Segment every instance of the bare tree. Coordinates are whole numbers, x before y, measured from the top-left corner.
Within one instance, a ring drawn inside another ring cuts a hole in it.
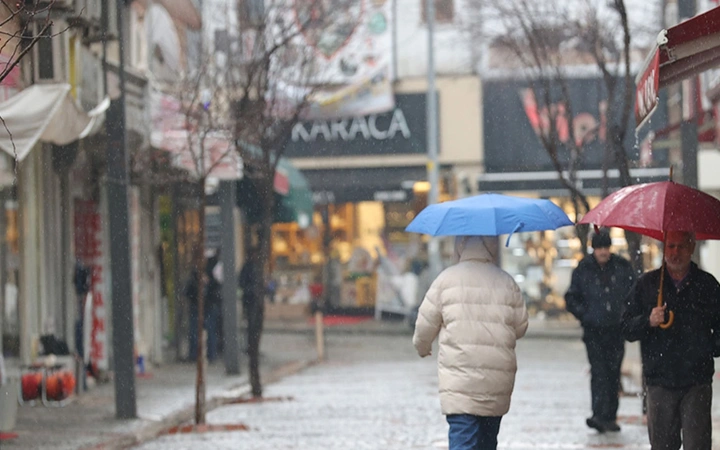
[[[271,242],[271,230],[275,206],[274,181],[277,168],[294,125],[299,121],[313,93],[313,86],[320,80],[316,68],[314,51],[304,43],[304,39],[333,20],[334,12],[324,9],[324,2],[307,2],[296,18],[289,2],[278,0],[266,2],[262,11],[250,8],[257,3],[240,0],[238,4],[241,44],[239,52],[228,59],[227,76],[232,101],[231,110],[234,122],[233,131],[237,149],[242,158],[245,177],[251,180],[255,188],[256,202],[260,205],[261,217],[250,229],[252,251],[258,258],[251,264],[257,264],[259,276],[255,278],[249,295],[255,300],[246,312],[250,383],[253,397],[262,397],[262,387],[259,369],[259,349],[264,319],[264,297],[270,274]]]
[[[634,183],[630,175],[630,160],[626,143],[632,126],[630,121],[634,100],[634,79],[631,65],[634,53],[627,9],[624,0],[601,2],[594,0],[580,0],[573,2],[535,2],[531,0],[469,0],[485,12],[480,15],[487,28],[496,28],[483,35],[491,40],[491,48],[503,57],[511,56],[516,68],[524,71],[541,115],[536,131],[556,170],[560,181],[569,192],[575,210],[580,216],[590,209],[587,196],[579,186],[577,172],[582,166],[586,147],[600,138],[604,139],[603,196],[608,194],[607,170],[615,167],[619,172],[620,185],[627,186]],[[587,129],[573,125],[574,107],[570,92],[570,66],[593,66],[605,98],[600,104],[604,117],[595,127]],[[629,252],[635,268],[641,271],[640,236],[626,231]],[[582,248],[586,248],[588,231],[587,227],[578,227],[578,236],[582,243]]]
[[[197,286],[197,324],[198,336],[195,422],[204,425],[206,410],[205,404],[206,392],[205,378],[206,366],[205,310],[206,306],[205,289],[208,282],[205,254],[205,227],[206,187],[210,178],[239,176],[238,156],[232,144],[232,128],[224,98],[226,91],[223,76],[216,71],[208,52],[203,52],[199,66],[188,71],[177,83],[163,86],[156,85],[154,95],[165,96],[157,102],[165,102],[166,115],[171,124],[154,124],[162,129],[163,143],[155,143],[164,150],[135,152],[132,156],[133,177],[137,182],[158,185],[167,185],[175,183],[189,183],[199,198],[199,229],[192,250],[192,265]]]

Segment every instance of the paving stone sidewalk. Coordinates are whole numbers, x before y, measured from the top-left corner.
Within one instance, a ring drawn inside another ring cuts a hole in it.
[[[97,387],[63,408],[21,407],[15,432],[20,436],[16,439],[2,442],[2,448],[72,449],[117,448],[148,440],[170,426],[185,422],[193,416],[195,367],[191,364],[171,364],[152,369],[152,379],[137,379],[138,419],[120,422],[114,418],[114,389],[112,384]],[[286,322],[268,321],[262,347],[262,371],[265,376],[273,375],[275,379],[300,370],[304,363],[316,359],[315,327],[311,320]],[[356,335],[395,336],[404,341],[402,336],[406,336],[408,345],[413,331],[407,324],[401,321],[379,321],[371,320],[356,324],[335,326],[324,328],[329,340],[338,335]],[[212,364],[208,371],[208,396],[211,406],[218,405],[228,396],[238,396],[247,391],[247,378],[244,372],[239,376],[227,377],[221,364]],[[527,338],[554,340],[580,339],[581,331],[576,323],[567,322],[531,321]],[[341,350],[329,345],[327,350],[330,361]],[[244,361],[241,369],[246,373]]]
[[[151,378],[136,379],[138,419],[123,421],[115,419],[114,402],[114,387],[111,383],[98,386],[72,401],[66,407],[23,406],[19,407],[17,424],[13,432],[18,434],[17,438],[0,442],[1,449],[64,449],[119,448],[149,439],[169,426],[184,422],[193,416],[195,380],[195,364],[171,364],[153,368]],[[265,384],[302,369],[306,363],[316,358],[314,340],[302,336],[267,333],[264,337],[261,345],[261,371]],[[227,397],[235,397],[249,392],[244,360],[240,376],[226,376],[221,362],[208,366],[207,398],[211,407],[218,405]]]

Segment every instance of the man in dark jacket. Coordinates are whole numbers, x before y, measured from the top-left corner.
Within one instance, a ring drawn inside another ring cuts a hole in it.
[[[591,369],[591,390],[592,416],[586,420],[588,426],[601,432],[621,430],[616,420],[619,403],[620,377],[621,364],[624,356],[624,340],[621,333],[621,320],[623,303],[634,282],[634,273],[629,261],[610,252],[611,240],[609,233],[603,230],[595,234],[592,238],[593,253],[580,261],[572,276],[571,285],[565,296],[567,310],[579,320],[584,330],[583,336]]]
[[[207,332],[207,358],[209,362],[213,362],[217,359],[219,340],[222,334],[221,330],[222,298],[222,268],[220,260],[220,249],[211,251],[211,255],[205,262],[204,291],[204,328]],[[193,268],[184,289],[184,293],[189,301],[189,360],[194,362],[197,358],[197,351],[199,335],[198,326],[200,277],[197,270]]]
[[[666,269],[662,286],[664,305],[657,307],[657,299],[661,276],[661,269],[648,272],[641,277],[628,299],[623,319],[623,334],[628,341],[640,341],[644,376],[647,389],[647,412],[649,439],[653,449],[677,450],[682,445],[687,449],[710,449],[712,445],[712,431],[711,410],[714,364],[713,357],[719,355],[720,317],[720,285],[712,275],[698,268],[691,260],[695,247],[695,238],[691,233],[667,232],[664,254]],[[668,322],[670,310],[675,317],[669,326],[659,326]]]

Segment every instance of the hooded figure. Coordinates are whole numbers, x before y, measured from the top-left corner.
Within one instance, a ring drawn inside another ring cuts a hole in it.
[[[501,418],[509,409],[517,365],[515,352],[516,340],[524,336],[528,325],[528,315],[520,289],[510,275],[497,266],[499,248],[497,238],[486,236],[456,237],[455,250],[459,262],[443,271],[432,283],[420,307],[412,342],[422,358],[430,355],[433,341],[439,336],[438,370],[440,403],[449,424],[450,450],[496,448]]]

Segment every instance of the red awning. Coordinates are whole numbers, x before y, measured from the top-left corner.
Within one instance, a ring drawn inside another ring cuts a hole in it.
[[[666,86],[698,74],[706,70],[720,65],[720,7],[716,7],[659,33],[655,49],[650,52],[643,67],[639,72],[636,81],[636,106],[635,110],[636,124],[639,128],[650,116],[657,105],[659,90]]]

